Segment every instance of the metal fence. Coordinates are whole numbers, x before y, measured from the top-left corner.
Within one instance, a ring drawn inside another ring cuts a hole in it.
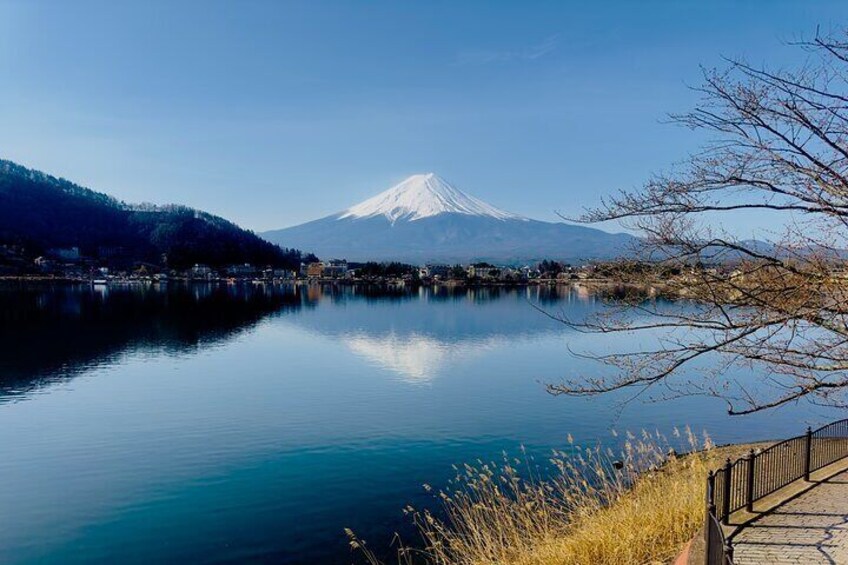
[[[734,461],[728,459],[722,468],[709,474],[707,480],[707,507],[705,529],[706,555],[707,565],[732,565],[732,547],[724,535],[720,524],[728,525],[731,514],[744,508],[752,512],[754,503],[795,481],[803,478],[809,480],[810,473],[822,468],[848,456],[848,419],[833,422],[813,431],[809,427],[804,435],[785,440],[760,451],[751,450],[746,456]]]
[[[733,548],[725,537],[721,525],[710,512],[708,513],[705,526],[706,544],[706,561],[707,565],[733,565]]]

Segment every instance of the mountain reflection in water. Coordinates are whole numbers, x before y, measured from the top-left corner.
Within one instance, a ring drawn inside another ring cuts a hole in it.
[[[93,367],[114,362],[124,353],[150,351],[182,355],[235,338],[268,316],[314,308],[321,300],[350,307],[293,320],[305,329],[338,338],[356,353],[397,373],[400,377],[418,382],[432,378],[443,364],[454,358],[472,356],[500,344],[509,335],[547,331],[539,326],[539,313],[529,308],[520,316],[515,316],[514,302],[530,300],[543,304],[565,299],[593,302],[588,295],[580,296],[579,289],[549,288],[456,288],[418,289],[336,286],[174,284],[161,286],[135,286],[41,285],[36,286],[0,285],[0,396],[10,396],[72,376]],[[509,316],[498,307],[460,320],[444,312],[458,304],[496,303],[506,299]],[[386,307],[403,302],[405,309],[414,308],[413,316],[375,316],[369,307],[377,304]]]

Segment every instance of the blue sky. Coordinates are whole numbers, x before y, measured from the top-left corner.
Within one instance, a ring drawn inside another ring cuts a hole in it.
[[[494,205],[538,219],[556,219],[555,211],[574,215],[614,189],[634,187],[695,149],[701,140],[690,132],[661,122],[667,113],[689,109],[697,98],[686,86],[698,84],[700,65],[720,65],[722,56],[744,56],[754,63],[792,64],[800,55],[784,43],[801,35],[848,24],[848,2],[656,2],[464,2],[458,1],[412,2],[281,2],[57,2],[0,0],[0,155],[132,202],[181,203],[215,212],[256,230],[284,227],[335,212],[390,186],[410,174],[432,171]],[[743,233],[757,224],[748,219],[734,227]]]

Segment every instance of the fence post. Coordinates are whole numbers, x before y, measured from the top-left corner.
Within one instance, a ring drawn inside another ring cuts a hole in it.
[[[746,507],[747,511],[753,513],[754,491],[754,475],[755,477],[754,469],[756,454],[753,448],[752,448],[749,453],[748,457],[746,489]]]
[[[811,463],[812,433],[811,427],[808,426],[805,436],[806,438],[805,452],[804,467],[804,477],[805,481],[810,481]]]
[[[723,508],[723,514],[722,521],[725,525],[729,524],[730,507],[731,497],[731,487],[732,463],[729,457],[727,458],[724,470],[724,479]]]
[[[714,488],[715,482],[714,472],[710,471],[707,478],[707,490],[706,511],[704,533],[704,539],[707,558],[706,563],[709,563],[709,553],[711,545],[712,518],[715,514]]]

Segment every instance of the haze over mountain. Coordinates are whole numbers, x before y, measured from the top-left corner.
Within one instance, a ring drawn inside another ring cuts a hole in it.
[[[626,254],[637,240],[629,234],[613,234],[589,227],[534,220],[499,209],[458,189],[434,173],[412,175],[397,185],[371,198],[333,215],[293,227],[260,233],[269,241],[310,249],[322,258],[344,258],[355,261],[376,260],[385,261],[392,260],[416,263],[490,261],[501,263],[518,263],[546,258],[575,262],[597,259],[609,259]]]

